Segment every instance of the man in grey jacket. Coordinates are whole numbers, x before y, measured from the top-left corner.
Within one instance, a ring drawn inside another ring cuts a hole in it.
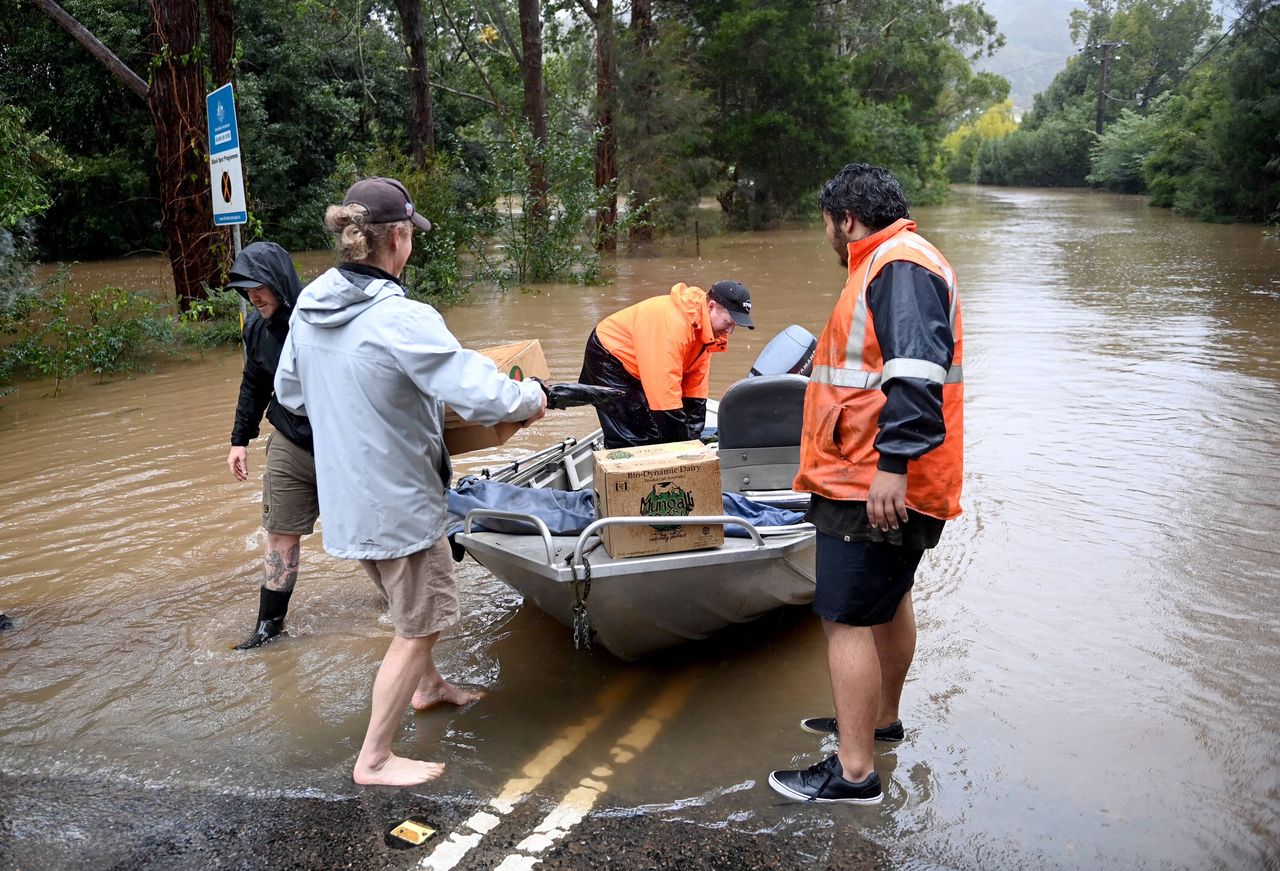
[[[308,415],[312,425],[324,547],[332,555],[359,560],[387,599],[396,634],[374,681],[370,723],[352,775],[361,784],[414,785],[437,777],[444,765],[394,756],[390,747],[408,703],[418,710],[442,702],[461,704],[479,697],[447,682],[435,667],[432,650],[441,631],[457,621],[458,599],[445,532],[447,490],[452,470],[443,442],[443,402],[466,420],[487,425],[505,421],[532,423],[545,414],[545,395],[538,383],[508,380],[484,355],[462,348],[434,307],[407,299],[398,278],[412,250],[413,227],[430,230],[430,222],[416,213],[403,185],[391,179],[371,178],[352,185],[341,206],[330,206],[325,223],[337,236],[341,263],[309,284],[299,297],[276,374],[276,399],[289,410]]]

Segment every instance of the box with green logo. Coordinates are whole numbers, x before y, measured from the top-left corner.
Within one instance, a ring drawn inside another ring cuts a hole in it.
[[[723,525],[717,524],[683,524],[663,523],[661,518],[723,514],[719,461],[715,450],[695,441],[594,451],[594,485],[597,517],[622,517],[649,516],[654,518],[654,524],[606,526],[602,534],[603,546],[613,559],[719,547],[724,541]]]

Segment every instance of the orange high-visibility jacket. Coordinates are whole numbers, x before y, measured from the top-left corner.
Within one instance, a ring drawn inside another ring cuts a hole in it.
[[[942,414],[946,432],[941,444],[907,463],[906,504],[915,511],[944,520],[958,516],[963,470],[963,351],[961,310],[953,270],[935,246],[915,233],[915,222],[902,218],[890,226],[848,246],[849,258],[848,280],[818,342],[811,379],[806,392],[800,466],[793,488],[838,500],[865,501],[880,458],[875,445],[885,394],[881,389],[895,378],[923,379],[942,385]],[[903,358],[884,360],[867,298],[868,286],[893,260],[913,263],[943,279],[949,292],[948,316],[955,349],[949,370],[932,361]]]
[[[681,410],[684,398],[707,399],[709,390],[710,353],[724,351],[728,342],[715,339],[706,303],[706,291],[681,283],[673,286],[668,295],[649,298],[612,315],[598,324],[596,334],[602,346],[622,363],[626,371],[641,381],[650,411]]]

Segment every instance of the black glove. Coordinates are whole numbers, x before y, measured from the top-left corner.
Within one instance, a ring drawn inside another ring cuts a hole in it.
[[[683,410],[685,414],[691,439],[700,439],[704,430],[706,415],[707,400],[690,398],[686,397],[683,401]]]
[[[664,443],[691,440],[691,436],[687,418],[683,409],[664,411],[650,411],[658,425],[660,441]]]
[[[625,395],[625,391],[615,388],[576,383],[548,385],[540,379],[534,378],[542,388],[547,397],[547,409],[558,410],[587,405],[598,406],[609,406]]]

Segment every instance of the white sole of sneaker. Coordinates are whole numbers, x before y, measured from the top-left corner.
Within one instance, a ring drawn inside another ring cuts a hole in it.
[[[872,798],[834,798],[811,797],[795,791],[780,783],[775,777],[776,772],[769,774],[768,784],[774,791],[787,798],[803,802],[826,803],[840,803],[870,805],[880,804],[883,800],[883,792]]]

